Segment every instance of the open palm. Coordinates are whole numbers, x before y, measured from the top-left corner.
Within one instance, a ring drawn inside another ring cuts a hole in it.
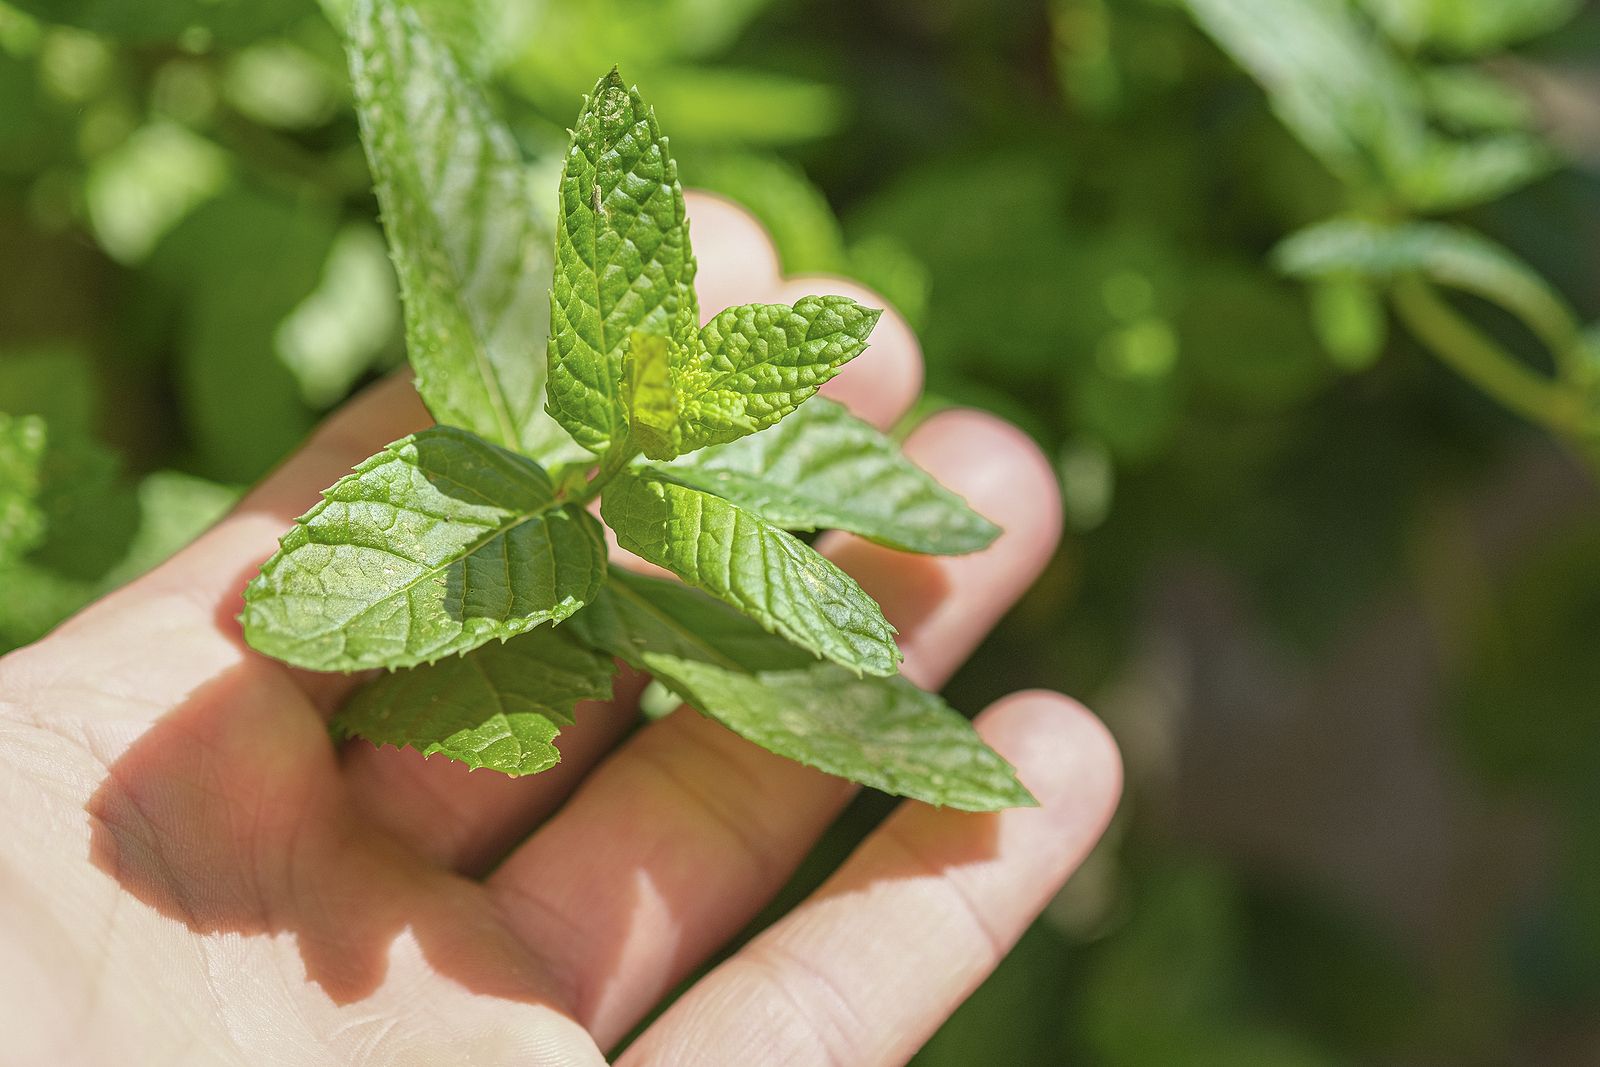
[[[517,781],[361,742],[334,748],[323,725],[351,681],[293,671],[248,650],[234,620],[242,587],[289,520],[356,460],[428,421],[409,385],[392,380],[353,401],[216,529],[158,570],[93,606],[46,639],[0,661],[0,973],[0,1062],[24,1064],[595,1064],[688,973],[734,935],[779,888],[850,795],[849,785],[773,756],[685,708],[629,735],[641,679],[624,677],[612,702],[584,705],[560,741],[564,762],[549,773]],[[980,730],[1018,769],[1042,807],[982,816],[905,804],[813,896],[693,986],[622,1055],[622,1064],[902,1064],[1001,957],[1101,833],[1119,791],[1116,750],[1094,719],[1061,696],[1028,692],[1004,700],[981,717]],[[1038,573],[1055,545],[1059,511],[1049,466],[1016,430],[976,412],[945,412],[914,433],[906,451],[1008,531],[986,552],[962,558],[913,558],[834,534],[820,545],[877,597],[901,631],[907,674],[923,685],[939,685]],[[770,244],[746,216],[718,200],[691,198],[691,214],[706,263],[734,265],[699,279],[703,306],[785,300],[820,287],[876,301],[840,281],[780,278]],[[886,314],[868,351],[828,391],[879,426],[893,421],[916,399],[922,366],[909,330]]]

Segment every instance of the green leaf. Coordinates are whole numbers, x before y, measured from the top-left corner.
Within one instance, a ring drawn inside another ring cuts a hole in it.
[[[349,394],[362,375],[387,360],[400,317],[394,275],[385,241],[375,226],[365,223],[346,225],[332,241],[317,287],[279,323],[274,336],[278,358],[291,371],[308,406],[328,409]]]
[[[1421,212],[1451,211],[1495,200],[1551,172],[1559,161],[1555,153],[1537,138],[1520,133],[1499,133],[1461,141],[1432,137],[1420,153],[1395,175],[1395,187],[1412,207]]]
[[[551,227],[534,208],[528,178],[514,141],[446,46],[429,34],[413,12],[392,0],[361,0],[351,18],[350,59],[358,116],[405,304],[407,346],[422,397],[438,421],[470,429],[486,440],[545,459],[554,456],[564,440],[544,413],[545,362],[538,355],[550,328],[545,294],[551,280]]]
[[[807,296],[793,305],[742,305],[720,312],[686,344],[636,333],[624,366],[623,397],[635,443],[649,458],[665,460],[706,447],[735,441],[779,422],[806,401],[846,363],[866,349],[866,340],[881,313],[841,296]]]
[[[655,653],[700,660],[735,670],[790,669],[815,664],[812,654],[772,634],[735,609],[677,581],[641,576],[613,566],[608,580],[594,600],[565,624],[565,628],[589,645],[603,649],[640,670],[647,670],[646,654]]]
[[[603,490],[602,513],[623,548],[673,572],[750,616],[768,630],[857,672],[891,676],[901,658],[890,626],[873,600],[849,576],[793,536],[722,499],[689,486],[657,471],[623,471]]]
[[[882,313],[842,296],[807,296],[791,306],[752,304],[729,308],[714,316],[699,333],[691,352],[674,345],[671,374],[681,409],[672,450],[645,454],[660,459],[735,440],[779,422],[812,395],[846,363],[866,349],[866,340]]]
[[[228,43],[250,41],[278,30],[315,10],[309,0],[152,0],[133,4],[120,0],[11,0],[11,6],[47,22],[60,23],[135,42],[150,42],[176,38],[192,28],[203,30]]]
[[[1531,99],[1511,84],[1475,65],[1433,67],[1422,71],[1419,76],[1429,109],[1443,123],[1460,129],[1493,131],[1524,130],[1532,125],[1534,117]]]
[[[86,433],[56,432],[53,426],[49,445],[40,468],[40,485],[37,499],[49,535],[30,552],[29,561],[68,578],[86,580],[102,579],[128,549],[140,521],[138,501],[131,485],[123,476],[121,455]]]
[[[1519,134],[1494,134],[1464,141],[1448,137],[1429,126],[1426,94],[1419,79],[1343,0],[1298,0],[1290,5],[1273,0],[1184,0],[1198,24],[1266,90],[1276,113],[1293,134],[1338,175],[1364,193],[1385,195],[1423,213],[1450,210],[1493,199],[1549,171],[1554,156],[1536,140]]]
[[[616,571],[595,601],[566,625],[582,639],[650,673],[705,714],[766,749],[805,764],[890,793],[967,810],[985,811],[1034,803],[1007,763],[984,744],[966,719],[934,695],[920,691],[903,678],[858,677],[833,664],[818,663],[733,610],[679,584]]]
[[[99,560],[124,548],[120,510],[121,486],[84,486],[85,495],[98,494],[99,508],[92,523],[82,526],[77,537],[66,536],[47,512],[48,551],[35,551],[26,559],[0,563],[0,652],[37,640],[57,624],[96,597],[107,594],[139,577],[186,545],[224,514],[239,495],[235,490],[176,472],[159,470],[145,477],[137,489],[138,528],[121,559],[108,568]],[[51,566],[56,550],[75,550],[85,564],[64,569]]]
[[[533,461],[485,442],[464,430],[440,426],[400,439],[324,492],[325,500],[299,519],[246,590],[245,633],[252,647],[298,666],[324,671],[416,665],[520,634],[540,624],[563,620],[592,598],[604,575],[605,547],[599,524],[580,507],[561,503],[547,474]]]
[[[197,207],[221,192],[229,182],[232,160],[222,148],[177,123],[159,117],[135,131],[112,150],[92,161],[85,183],[84,192],[89,219],[98,241],[109,255],[125,265],[136,266],[145,259],[160,240]]]
[[[903,678],[863,678],[833,664],[815,664],[805,668],[747,674],[692,660],[651,654],[647,665],[697,708],[763,748],[809,766],[894,794],[967,811],[989,811],[1036,804],[1008,763],[981,741],[969,722],[937,696],[918,689]]]
[[[632,439],[649,456],[676,454],[672,450],[680,413],[679,398],[671,380],[670,343],[666,337],[636,333],[632,337],[624,363],[622,394]]]
[[[626,436],[627,419],[620,388],[624,350],[633,333],[663,335],[688,348],[699,317],[693,286],[695,263],[690,246],[685,206],[676,168],[652,111],[614,70],[597,84],[579,116],[561,180],[554,280],[550,295],[549,412],[581,444],[597,454]]]
[[[1345,273],[1385,279],[1412,272],[1421,273],[1437,283],[1483,297],[1520,316],[1552,349],[1564,350],[1574,343],[1578,328],[1574,316],[1561,296],[1534,270],[1505,249],[1474,231],[1446,224],[1420,223],[1392,226],[1355,219],[1334,219],[1300,231],[1283,241],[1273,253],[1277,266],[1291,275],[1316,278]]]
[[[1357,21],[1345,0],[1183,0],[1200,27],[1266,90],[1276,113],[1294,135],[1341,177],[1358,180],[1369,177],[1375,164],[1380,174],[1389,173],[1398,162],[1414,157],[1426,137],[1419,96],[1397,59]]]
[[[652,112],[613,70],[584,102],[562,177],[550,343],[550,412],[584,446],[599,454],[633,434],[632,445],[652,458],[665,459],[752,433],[786,416],[861,351],[880,313],[839,296],[807,297],[791,306],[751,304],[722,311],[701,330],[693,282],[695,270],[677,169]]]
[[[0,653],[31,643],[44,636],[59,623],[91,600],[97,591],[92,582],[67,577],[24,559],[8,564],[0,564],[0,588],[5,592],[0,598]]]
[[[219,88],[229,105],[244,116],[263,125],[284,130],[307,130],[324,126],[337,115],[346,93],[344,71],[303,46],[279,38],[255,42],[229,57]]]
[[[41,482],[41,471],[47,447],[47,426],[41,417],[29,415],[16,417],[0,412],[0,565],[14,561],[35,547],[44,537],[46,525],[45,514],[38,501]]]
[[[983,549],[998,536],[1000,530],[905,457],[896,443],[831,400],[819,397],[802,406],[791,418],[754,436],[699,452],[665,467],[672,475],[751,511],[773,525],[790,530],[843,529],[896,549],[929,554],[959,554]]]
[[[170,308],[165,314],[181,326],[176,370],[187,444],[194,454],[196,472],[223,481],[254,482],[304,440],[315,420],[275,342],[279,327],[311,293],[338,231],[334,207],[246,183],[200,206],[157,246],[145,275],[153,283],[146,298]],[[223,270],[225,263],[272,264],[258,271]]]
[[[437,753],[475,768],[488,768],[513,776],[537,773],[555,765],[561,757],[553,742],[561,726],[573,723],[572,710],[576,702],[609,697],[614,664],[611,657],[578,644],[559,630],[545,629],[429,665],[385,675],[355,694],[332,721],[332,729],[345,736],[359,736],[380,746],[411,747],[428,757]]]
[[[240,490],[177,471],[159,470],[146,475],[139,483],[136,492],[139,515],[139,524],[125,556],[101,578],[102,589],[109,591],[135,579],[166,560],[222,518],[239,499]]]
[[[1324,347],[1339,366],[1350,371],[1363,370],[1375,362],[1381,353],[1387,336],[1387,313],[1381,296],[1370,280],[1351,274],[1338,274],[1313,280],[1309,289],[1312,325]]]
[[[1433,48],[1470,56],[1494,50],[1549,32],[1570,20],[1582,8],[1582,0],[1515,0],[1509,3],[1498,0],[1364,0],[1364,4],[1390,35],[1410,49]]]

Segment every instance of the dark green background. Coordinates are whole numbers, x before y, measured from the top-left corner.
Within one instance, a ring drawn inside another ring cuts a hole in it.
[[[1059,463],[1070,529],[1050,570],[949,688],[969,710],[1017,687],[1048,686],[1079,696],[1107,720],[1125,752],[1127,797],[1107,839],[1001,969],[916,1061],[933,1065],[1582,1064],[1600,1062],[1600,499],[1585,462],[1454,378],[1396,327],[1374,351],[1353,356],[1314,323],[1303,287],[1274,274],[1266,255],[1285,234],[1348,207],[1351,193],[1276,120],[1264,93],[1196,28],[1181,4],[1159,0],[556,0],[546,5],[434,3],[433,19],[486,71],[531,160],[547,169],[586,85],[613,62],[655,102],[688,182],[740,199],[769,224],[789,270],[848,273],[881,290],[918,329],[928,358],[928,405],[977,404],[1016,420]],[[14,0],[0,4],[0,411],[48,417],[42,540],[21,560],[0,559],[0,650],[33,639],[88,598],[170,553],[280,457],[343,395],[401,360],[397,307],[348,96],[338,35],[312,0]],[[1551,174],[1459,215],[1535,264],[1589,321],[1600,311],[1600,20],[1589,10],[1514,49],[1386,38],[1373,20],[1359,25],[1408,66],[1486,64],[1563,158]],[[797,888],[829,867],[888,805],[864,797],[820,850]],[[1515,347],[1528,339],[1482,307],[1467,309]],[[1506,0],[1436,0],[1431,7],[1469,16]],[[508,8],[541,13],[488,32],[477,20]]]

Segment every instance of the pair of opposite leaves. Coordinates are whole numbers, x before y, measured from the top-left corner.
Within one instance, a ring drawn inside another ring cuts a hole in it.
[[[964,718],[898,677],[893,630],[857,583],[786,530],[841,528],[908,551],[965,552],[987,545],[998,531],[903,457],[894,443],[829,401],[808,398],[863,348],[878,313],[839,296],[729,308],[701,328],[681,186],[653,113],[613,70],[586,100],[563,171],[552,261],[514,144],[446,50],[395,0],[370,0],[352,13],[351,52],[358,111],[405,302],[408,348],[423,398],[441,425],[394,443],[334,485],[290,531],[246,591],[245,634],[254,648],[311,670],[417,667],[379,680],[352,699],[335,724],[341,731],[520,774],[543,769],[559,758],[551,742],[576,701],[607,695],[613,655],[647,671],[700,709],[772,751],[893,792],[962,807],[991,808],[1029,802],[1008,766],[979,741]],[[608,569],[602,529],[583,505],[596,494],[620,544],[708,594]],[[529,347],[547,339],[548,381]],[[535,298],[551,318],[529,312]]]

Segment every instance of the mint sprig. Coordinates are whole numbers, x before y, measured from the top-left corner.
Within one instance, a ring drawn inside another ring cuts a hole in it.
[[[358,692],[334,718],[334,732],[516,775],[540,772],[560,759],[555,741],[577,702],[606,695],[614,657],[645,671],[727,728],[778,754],[892,793],[976,811],[1032,803],[1012,771],[945,702],[899,678],[894,629],[857,582],[788,531],[839,528],[910,552],[953,553],[983,549],[1000,531],[907,460],[891,440],[814,393],[865,347],[880,313],[838,295],[728,308],[701,325],[685,204],[676,168],[652,109],[614,70],[599,80],[576,121],[552,225],[531,198],[512,139],[451,55],[398,0],[360,0],[352,16],[351,61],[361,126],[406,304],[407,341],[421,396],[441,425],[393,443],[335,484],[291,529],[245,592],[244,633],[254,648],[301,667],[322,670],[396,669]],[[683,583],[642,578],[608,566],[594,501],[622,547],[679,575]]]

